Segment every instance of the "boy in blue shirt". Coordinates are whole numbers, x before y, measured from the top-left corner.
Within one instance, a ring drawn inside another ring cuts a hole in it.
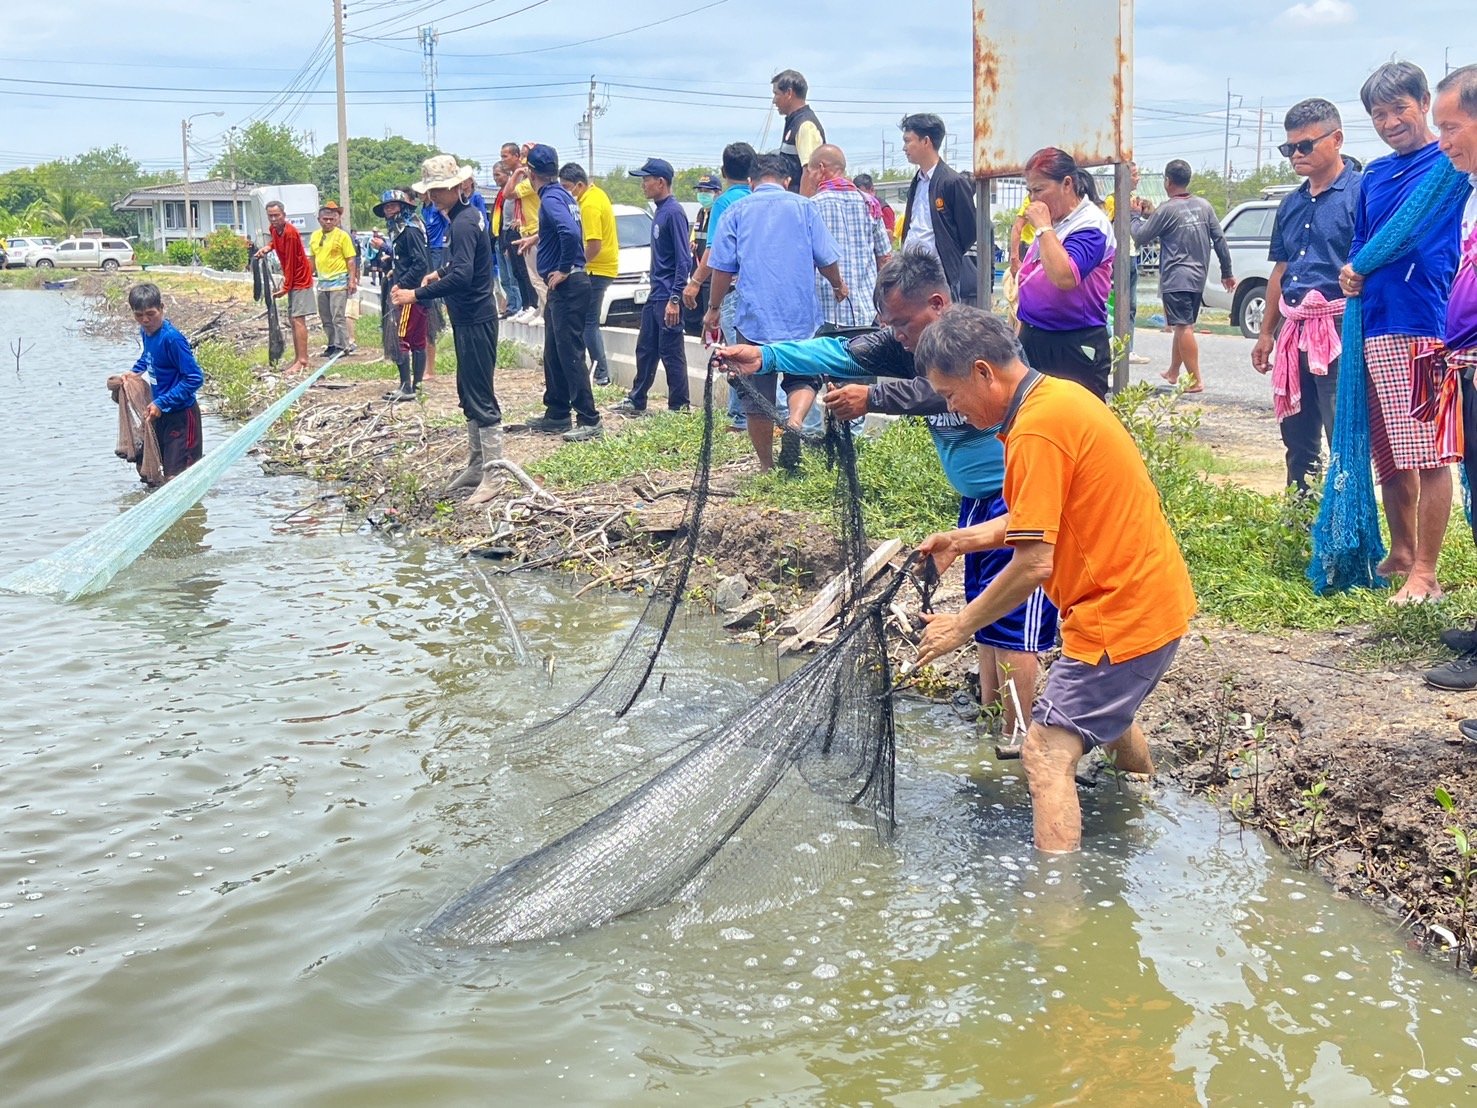
[[[154,283],[141,283],[131,288],[128,295],[129,305],[139,325],[143,350],[131,372],[145,376],[152,388],[152,399],[145,416],[153,424],[160,450],[164,476],[167,482],[203,457],[200,411],[195,395],[203,383],[203,375],[188,341],[165,317],[161,291]]]

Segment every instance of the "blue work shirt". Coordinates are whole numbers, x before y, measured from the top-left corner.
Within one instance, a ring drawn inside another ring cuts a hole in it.
[[[650,300],[657,303],[678,300],[692,270],[692,256],[689,241],[689,224],[685,211],[674,196],[668,195],[655,209],[651,237]]]
[[[1365,337],[1392,335],[1439,337],[1444,333],[1447,299],[1459,257],[1461,209],[1453,209],[1444,220],[1429,222],[1421,239],[1411,251],[1366,275],[1361,297]],[[1394,215],[1430,171],[1446,159],[1435,141],[1407,155],[1391,154],[1372,161],[1363,172],[1353,240],[1350,249],[1351,259]]]
[[[586,268],[585,245],[580,208],[577,200],[560,182],[555,181],[540,187],[539,233],[536,255],[536,270],[545,281],[555,271],[568,273]]]
[[[420,210],[427,238],[428,247],[432,250],[440,250],[445,248],[445,234],[448,223],[446,216],[431,204],[427,203],[422,205]]]
[[[814,270],[839,262],[839,248],[809,200],[768,181],[727,210],[716,236],[710,236],[713,246],[709,264],[716,271],[739,275],[735,327],[751,342],[764,343],[813,337],[823,321],[814,283]]]
[[[1344,297],[1337,276],[1349,259],[1360,192],[1360,172],[1348,164],[1330,187],[1316,197],[1311,195],[1310,182],[1306,179],[1298,189],[1284,197],[1279,205],[1271,237],[1269,261],[1287,263],[1282,283],[1282,296],[1289,305],[1297,306],[1308,293],[1317,289],[1329,302]]]
[[[888,404],[888,387],[881,381],[869,388],[869,410],[921,416],[925,420],[947,480],[959,494],[980,500],[990,500],[1002,492],[1006,452],[995,427],[981,431],[962,417],[947,411],[944,402],[916,373],[910,354],[907,359],[917,387],[910,390],[895,389],[893,396],[910,394],[903,404]],[[847,340],[833,335],[804,340],[771,343],[762,347],[762,372],[780,372],[799,375],[854,379],[870,376],[869,371],[858,363],[849,352]]]
[[[203,375],[188,340],[166,319],[152,336],[140,328],[143,350],[132,371],[146,377],[151,383],[154,403],[163,414],[189,409],[196,402],[196,393],[203,383]]]

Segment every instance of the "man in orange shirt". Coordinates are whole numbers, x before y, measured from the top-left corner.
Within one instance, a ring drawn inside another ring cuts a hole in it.
[[[930,536],[920,548],[942,570],[963,552],[1011,546],[1012,559],[989,586],[959,613],[932,615],[920,647],[919,666],[967,643],[975,630],[1015,608],[1039,585],[1061,611],[1062,656],[1049,670],[1042,695],[1036,701],[1022,755],[1032,801],[1035,845],[1046,852],[1071,852],[1081,847],[1081,817],[1075,781],[1076,762],[1092,747],[1103,746],[1124,772],[1152,773],[1147,743],[1133,716],[1167,670],[1196,606],[1188,572],[1138,448],[1112,411],[1078,383],[1043,376],[1024,364],[1018,342],[1005,320],[976,309],[957,305],[924,332],[916,347],[916,363],[952,410],[980,429],[1001,425],[1007,461],[1003,494],[1009,514],[978,526]]]

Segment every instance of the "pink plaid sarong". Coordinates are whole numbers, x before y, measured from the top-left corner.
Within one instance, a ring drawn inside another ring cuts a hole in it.
[[[1329,367],[1343,353],[1339,325],[1346,301],[1342,298],[1329,302],[1319,291],[1313,290],[1294,308],[1284,298],[1279,303],[1284,322],[1275,344],[1273,356],[1272,385],[1276,418],[1280,421],[1301,412],[1301,389],[1299,369],[1299,353],[1306,353],[1310,372],[1319,376],[1327,375]]]

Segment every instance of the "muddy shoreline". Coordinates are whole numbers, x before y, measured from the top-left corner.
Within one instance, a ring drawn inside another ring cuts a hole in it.
[[[1450,828],[1471,826],[1477,843],[1477,760],[1457,736],[1456,721],[1477,711],[1472,698],[1430,690],[1419,680],[1421,667],[1446,655],[1433,641],[1430,659],[1389,667],[1371,664],[1365,631],[1251,633],[1198,619],[1169,675],[1146,705],[1143,719],[1163,777],[1219,806],[1229,833],[1260,830],[1343,894],[1364,899],[1389,913],[1413,946],[1469,967],[1477,950],[1477,928],[1462,888],[1466,866]],[[468,509],[441,491],[465,461],[466,440],[452,376],[429,378],[423,402],[395,406],[381,400],[393,371],[371,380],[377,354],[362,345],[327,388],[315,388],[261,447],[265,464],[329,483],[370,524],[489,557],[488,567],[523,562],[585,575],[588,586],[646,590],[656,582],[686,496],[691,473],[657,471],[576,489],[532,491],[515,481],[486,509]],[[737,493],[755,465],[748,460],[716,465],[701,545],[689,584],[689,599],[717,610],[748,607],[737,634],[765,636],[841,567],[840,551],[828,525],[816,516],[739,501]],[[204,327],[248,354],[265,338],[247,288],[193,291],[164,278],[170,315],[189,336]],[[540,408],[542,374],[527,351],[520,365],[498,368],[496,387],[506,415],[506,457],[525,467],[563,446],[558,438],[516,429]],[[106,278],[87,278],[85,289],[100,296],[99,315],[132,326],[117,297],[104,295]],[[945,697],[962,686],[966,652],[960,652],[927,691]],[[1274,456],[1281,447],[1239,435],[1238,454]],[[1234,424],[1234,412],[1219,421],[1213,404],[1207,407],[1207,435]],[[959,602],[957,570],[938,597],[941,608]],[[1455,814],[1446,813],[1434,798],[1439,785],[1458,801]],[[633,421],[607,416],[607,435],[627,433]]]

